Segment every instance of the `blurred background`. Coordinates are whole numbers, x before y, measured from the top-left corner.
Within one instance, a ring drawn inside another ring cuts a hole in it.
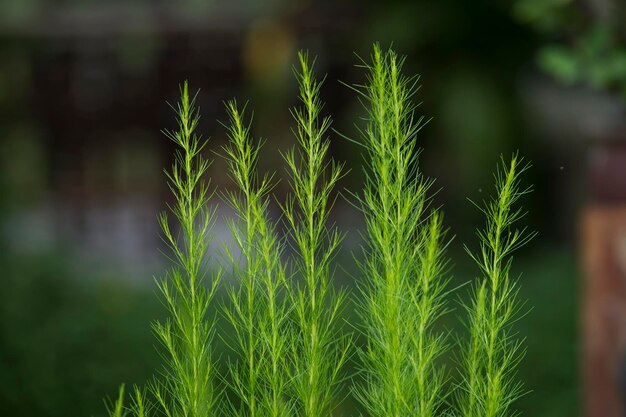
[[[540,236],[516,256],[515,271],[521,273],[522,295],[534,309],[518,324],[529,348],[520,372],[531,392],[517,402],[524,415],[555,417],[579,415],[605,417],[622,416],[626,385],[626,197],[626,5],[620,0],[321,0],[3,0],[0,11],[0,416],[103,416],[102,397],[114,395],[119,382],[144,383],[160,366],[149,324],[163,315],[152,280],[166,268],[156,218],[169,197],[162,169],[170,164],[172,148],[159,129],[173,127],[174,118],[165,101],[176,102],[179,83],[188,78],[193,89],[200,89],[201,129],[216,151],[225,141],[223,100],[235,97],[255,108],[253,135],[267,139],[260,169],[284,174],[278,150],[294,145],[288,108],[296,103],[296,88],[291,69],[299,48],[318,56],[317,74],[328,74],[322,93],[336,130],[354,138],[362,111],[350,90],[341,84],[364,82],[354,53],[367,58],[374,40],[407,55],[406,72],[421,74],[420,111],[432,119],[420,135],[422,169],[437,180],[435,202],[444,206],[447,224],[456,237],[450,247],[455,283],[471,280],[478,274],[462,251],[462,241],[475,248],[474,229],[482,225],[480,214],[465,198],[480,200],[492,192],[492,175],[499,157],[517,151],[534,165],[523,180],[536,190],[525,201],[529,214],[526,221]],[[349,236],[339,261],[354,269],[351,252],[358,252],[361,221],[349,204],[340,201],[333,215]],[[361,187],[360,149],[332,133],[332,154],[352,168],[341,187]],[[230,187],[219,157],[211,172],[214,186]],[[338,410],[338,415],[357,415],[350,398]],[[228,238],[221,221],[216,228],[218,242]],[[349,286],[355,284],[342,272],[336,279]],[[286,191],[284,181],[277,189],[279,199]]]

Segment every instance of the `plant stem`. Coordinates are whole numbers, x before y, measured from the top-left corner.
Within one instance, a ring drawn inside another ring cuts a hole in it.
[[[528,167],[520,162],[514,154],[508,166],[503,160],[496,173],[496,195],[481,208],[486,217],[486,226],[477,232],[480,242],[480,250],[476,255],[466,247],[468,253],[478,265],[484,277],[475,287],[472,302],[465,307],[469,314],[468,326],[470,333],[470,339],[463,350],[462,362],[465,374],[460,384],[461,389],[459,408],[463,417],[496,417],[509,415],[511,403],[524,393],[521,383],[515,379],[515,369],[525,354],[521,342],[511,326],[519,316],[523,305],[518,299],[518,284],[510,278],[511,254],[534,237],[534,233],[526,233],[525,229],[513,229],[513,225],[525,214],[519,209],[514,207],[517,201],[530,190],[520,190],[519,177]]]
[[[231,229],[245,266],[235,274],[240,280],[240,288],[229,288],[230,305],[226,310],[227,317],[235,329],[235,350],[241,354],[245,369],[233,363],[230,368],[233,379],[232,387],[243,404],[237,413],[252,417],[258,415],[278,417],[287,415],[289,406],[284,397],[287,381],[285,353],[290,342],[290,335],[286,330],[287,308],[285,301],[285,274],[281,259],[284,244],[277,236],[275,229],[268,217],[268,194],[271,189],[271,177],[258,178],[256,169],[259,147],[252,144],[249,132],[249,126],[245,124],[243,110],[239,110],[235,101],[230,101],[226,105],[230,121],[228,128],[229,144],[225,149],[230,174],[240,192],[227,194],[226,199],[234,209],[239,222],[231,222]],[[237,270],[238,260],[231,257],[231,262]]]
[[[412,415],[423,417],[434,415],[443,403],[445,396],[443,392],[444,374],[435,361],[446,349],[445,337],[433,330],[434,322],[446,311],[443,297],[447,280],[443,276],[443,251],[444,247],[441,215],[436,212],[426,215],[427,193],[432,182],[424,178],[417,167],[416,133],[421,129],[423,119],[414,117],[415,105],[410,101],[416,90],[416,78],[402,76],[403,60],[390,49],[386,54],[375,44],[371,64],[362,62],[368,73],[368,83],[362,87],[353,87],[360,95],[368,113],[367,124],[361,131],[361,142],[368,154],[366,183],[363,197],[356,197],[363,211],[367,227],[365,255],[362,270],[368,281],[363,290],[364,301],[361,307],[368,343],[362,354],[364,365],[365,385],[356,389],[357,396],[372,416],[397,417]]]
[[[190,97],[186,81],[181,88],[181,99],[176,109],[179,128],[175,131],[163,131],[178,147],[171,171],[166,173],[174,196],[174,202],[170,209],[182,228],[180,234],[174,234],[170,226],[168,216],[164,213],[159,218],[165,241],[171,248],[175,265],[163,280],[157,282],[171,319],[154,325],[155,333],[164,346],[167,366],[163,379],[156,382],[153,391],[165,414],[174,416],[207,417],[216,414],[214,406],[217,400],[217,389],[214,382],[215,366],[211,354],[211,346],[214,333],[214,322],[207,319],[207,312],[221,276],[219,271],[211,274],[211,279],[208,286],[205,278],[208,272],[206,265],[209,232],[213,224],[214,212],[206,208],[211,195],[203,178],[210,164],[200,154],[206,143],[195,133],[198,124],[199,116],[195,108],[195,97]]]
[[[334,290],[332,283],[331,262],[342,240],[342,236],[334,226],[326,226],[334,202],[333,189],[343,173],[342,165],[326,161],[330,143],[325,137],[331,122],[329,118],[320,117],[322,103],[319,94],[322,83],[315,80],[313,73],[314,61],[309,60],[307,53],[299,52],[299,69],[295,71],[299,84],[299,96],[302,106],[291,110],[297,125],[295,132],[298,142],[298,149],[289,151],[284,155],[288,168],[292,195],[283,208],[298,255],[296,263],[297,271],[305,283],[292,292],[295,309],[295,320],[299,341],[293,354],[295,373],[295,395],[304,417],[327,417],[333,409],[341,369],[348,357],[349,340],[340,334],[336,326],[345,298],[345,292]]]

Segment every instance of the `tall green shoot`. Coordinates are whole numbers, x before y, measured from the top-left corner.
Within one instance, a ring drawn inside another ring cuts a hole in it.
[[[367,152],[366,182],[363,197],[356,197],[364,214],[366,225],[365,239],[366,243],[362,272],[367,281],[362,287],[363,299],[361,308],[367,344],[362,352],[364,384],[356,388],[357,396],[372,417],[429,416],[437,414],[446,396],[443,390],[445,375],[436,362],[446,347],[445,337],[433,329],[434,323],[446,311],[444,297],[447,280],[443,278],[445,238],[440,214],[434,210],[429,216],[425,213],[428,200],[427,193],[432,183],[419,172],[416,135],[423,125],[423,119],[415,116],[416,105],[411,101],[417,90],[417,78],[402,75],[403,59],[390,50],[385,53],[375,44],[371,64],[363,62],[368,77],[366,86],[354,86],[367,112],[366,125],[361,132],[361,144]]]
[[[241,254],[241,260],[229,255],[239,286],[228,288],[229,304],[224,311],[235,332],[233,348],[238,353],[239,361],[229,363],[231,386],[241,403],[239,408],[230,408],[235,416],[260,416],[279,417],[289,415],[289,404],[285,396],[288,378],[286,356],[289,352],[291,337],[287,330],[288,308],[286,301],[286,279],[281,257],[284,246],[268,216],[269,194],[272,187],[272,176],[259,177],[256,168],[261,145],[254,145],[250,137],[249,126],[245,121],[244,110],[240,110],[234,100],[226,104],[229,119],[228,130],[229,144],[224,148],[231,177],[237,186],[237,192],[226,194],[226,199],[234,210],[236,217],[230,224],[235,243]]]
[[[168,214],[164,213],[158,218],[165,241],[171,249],[173,266],[164,279],[156,281],[169,315],[166,321],[154,323],[154,330],[164,349],[162,354],[166,365],[161,378],[156,379],[152,390],[161,412],[168,417],[209,417],[217,414],[218,389],[216,382],[216,365],[212,353],[212,342],[215,330],[214,317],[208,317],[208,310],[215,293],[221,274],[208,269],[210,233],[214,220],[214,211],[207,207],[211,194],[208,183],[203,177],[211,164],[201,154],[206,142],[196,133],[199,117],[195,104],[195,97],[190,96],[186,81],[181,88],[180,102],[174,109],[177,115],[178,129],[164,131],[165,135],[177,145],[174,162],[170,171],[165,173],[175,201],[169,206],[171,214],[178,220],[180,231],[171,227]]]
[[[514,225],[526,214],[516,206],[520,198],[531,190],[520,188],[520,175],[529,168],[514,155],[508,165],[503,159],[495,174],[496,194],[481,209],[486,218],[485,227],[477,232],[480,243],[479,251],[475,253],[466,247],[467,252],[480,268],[483,277],[474,287],[471,301],[465,305],[468,315],[469,340],[464,344],[461,359],[463,369],[458,406],[460,415],[464,417],[496,417],[512,415],[511,404],[524,393],[522,383],[516,377],[516,369],[524,354],[523,342],[511,326],[525,311],[518,295],[519,286],[516,280],[510,277],[512,259],[511,254],[534,237],[534,233],[528,233],[525,228],[517,229]]]
[[[342,236],[334,225],[328,226],[329,214],[334,202],[333,190],[343,172],[343,166],[328,158],[330,143],[326,136],[331,122],[330,118],[320,116],[323,104],[320,98],[321,83],[314,78],[314,60],[309,60],[307,53],[299,52],[299,68],[295,71],[299,86],[299,98],[302,105],[292,110],[296,125],[294,132],[298,142],[298,147],[284,154],[288,169],[292,194],[284,206],[284,211],[296,252],[296,275],[302,278],[302,284],[292,291],[297,335],[295,349],[292,355],[294,370],[294,392],[302,417],[322,417],[329,416],[336,402],[342,368],[349,356],[350,340],[339,332],[338,322],[347,293],[334,288],[331,263],[342,240]]]

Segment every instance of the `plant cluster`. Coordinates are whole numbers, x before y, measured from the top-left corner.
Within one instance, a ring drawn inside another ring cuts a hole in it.
[[[159,218],[164,237],[171,250],[173,267],[157,284],[170,317],[153,328],[162,345],[164,369],[145,389],[135,388],[130,405],[124,406],[124,385],[109,408],[111,417],[164,415],[168,417],[230,416],[235,417],[326,417],[332,415],[346,385],[371,417],[439,416],[492,417],[515,415],[510,405],[525,391],[514,373],[524,353],[523,343],[511,326],[525,311],[518,297],[518,283],[510,277],[511,254],[533,236],[514,227],[523,214],[516,203],[529,190],[520,188],[520,176],[527,167],[515,156],[497,169],[495,195],[481,207],[487,223],[478,233],[479,251],[467,251],[477,264],[481,277],[472,285],[469,301],[465,302],[467,337],[459,336],[458,350],[451,349],[453,335],[439,326],[439,319],[451,310],[447,252],[448,241],[441,210],[431,207],[432,182],[419,168],[417,136],[425,121],[416,115],[418,79],[403,74],[404,59],[391,50],[385,51],[375,44],[370,61],[360,61],[368,79],[365,84],[352,86],[364,107],[365,121],[355,142],[364,149],[365,180],[363,192],[349,192],[351,202],[360,209],[365,220],[363,253],[359,255],[360,275],[357,303],[360,322],[352,326],[366,341],[358,348],[353,333],[340,320],[350,294],[334,285],[335,256],[344,237],[330,219],[344,167],[329,156],[330,118],[322,116],[321,84],[314,76],[314,61],[302,52],[295,72],[299,85],[299,105],[292,109],[296,146],[283,154],[291,191],[286,201],[278,202],[283,216],[278,221],[269,216],[275,177],[257,172],[262,143],[251,138],[251,118],[235,100],[226,103],[228,144],[222,148],[235,189],[220,196],[233,210],[234,216],[228,220],[235,247],[226,249],[220,263],[207,253],[216,212],[208,205],[213,191],[204,178],[210,163],[201,156],[206,143],[196,132],[199,116],[186,82],[181,89],[181,101],[176,107],[178,130],[164,132],[179,147],[167,179],[174,196],[169,212],[178,220],[178,228],[171,227],[168,213]],[[218,287],[226,288],[221,317],[231,330],[222,336],[229,349],[226,372],[219,372],[213,349],[219,317],[209,314]],[[444,367],[443,355],[451,350],[458,358],[456,370]],[[353,358],[359,369],[358,376],[346,376],[345,364]],[[220,280],[225,273],[232,279]]]
[[[423,118],[414,118],[415,106],[412,102],[418,80],[402,75],[403,60],[392,51],[385,53],[375,45],[371,63],[362,63],[368,75],[368,83],[362,87],[356,87],[367,113],[367,125],[361,131],[361,143],[367,152],[366,182],[363,196],[355,196],[366,222],[365,243],[361,272],[368,279],[362,289],[361,313],[368,342],[362,353],[365,384],[357,389],[357,396],[372,416],[435,416],[445,400],[443,389],[445,377],[437,361],[446,348],[446,337],[433,329],[434,323],[445,311],[444,295],[446,290],[443,253],[445,237],[440,213],[436,210],[427,213],[428,194],[432,181],[425,178],[417,166],[418,150],[415,136],[423,124]]]

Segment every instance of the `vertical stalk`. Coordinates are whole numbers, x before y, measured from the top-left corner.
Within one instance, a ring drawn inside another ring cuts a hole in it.
[[[340,370],[348,357],[349,342],[337,329],[337,321],[345,299],[345,293],[334,289],[332,283],[331,262],[343,238],[334,226],[326,226],[334,202],[333,189],[342,175],[343,167],[333,161],[327,162],[330,143],[325,137],[331,122],[329,118],[319,116],[323,105],[319,96],[322,83],[315,80],[313,73],[314,60],[310,61],[306,52],[298,54],[299,68],[295,71],[299,84],[299,96],[301,106],[291,110],[297,125],[294,130],[298,143],[297,151],[293,149],[284,155],[288,168],[292,195],[283,208],[297,254],[296,268],[304,283],[292,293],[295,309],[295,324],[298,334],[298,341],[293,356],[295,396],[304,417],[324,417],[330,414],[335,405]]]
[[[534,233],[512,228],[525,214],[515,204],[529,189],[520,189],[519,178],[529,165],[523,165],[515,154],[508,165],[503,160],[496,173],[496,195],[481,208],[486,217],[486,226],[477,232],[480,243],[479,253],[473,253],[466,247],[468,253],[480,268],[484,278],[475,286],[470,304],[465,305],[469,315],[468,328],[471,335],[462,352],[462,362],[464,374],[461,381],[458,407],[463,417],[495,417],[511,415],[510,405],[524,393],[521,382],[515,378],[516,367],[524,356],[523,344],[511,326],[519,316],[523,305],[518,298],[518,284],[510,278],[511,254],[534,237]]]
[[[416,78],[402,76],[403,59],[390,50],[385,53],[375,44],[371,63],[362,62],[368,77],[366,86],[353,87],[361,96],[368,115],[366,127],[361,130],[361,143],[367,151],[366,183],[363,197],[357,197],[365,217],[367,228],[365,238],[367,243],[362,270],[368,280],[363,289],[364,302],[361,307],[368,343],[362,354],[364,365],[365,385],[356,388],[357,396],[372,416],[397,417],[412,415],[423,417],[434,415],[443,403],[445,396],[443,392],[444,373],[435,362],[446,348],[445,337],[433,330],[434,323],[445,311],[444,295],[447,279],[443,278],[443,251],[445,247],[441,216],[438,212],[426,213],[427,195],[431,182],[423,177],[417,166],[416,134],[421,128],[423,119],[414,117],[415,107],[411,100],[417,89]]]
[[[164,132],[178,147],[171,171],[167,172],[168,184],[174,196],[174,202],[169,208],[181,227],[181,233],[172,233],[168,215],[164,213],[159,218],[164,237],[173,254],[174,265],[164,280],[157,282],[171,317],[163,323],[156,323],[153,329],[165,348],[166,370],[162,379],[155,382],[153,389],[158,405],[167,416],[184,415],[191,417],[208,417],[214,415],[217,398],[217,389],[215,385],[215,365],[211,355],[211,346],[214,333],[214,322],[206,316],[220,278],[220,272],[211,273],[211,279],[207,286],[206,277],[209,273],[206,267],[208,235],[213,223],[214,213],[206,208],[210,196],[208,184],[202,179],[211,164],[202,157],[201,152],[206,143],[195,132],[198,124],[199,116],[195,108],[195,97],[190,97],[187,82],[181,87],[181,99],[175,110],[177,115],[178,130]]]
[[[240,110],[234,100],[226,104],[230,122],[228,126],[229,145],[224,148],[231,177],[238,188],[238,192],[227,194],[226,199],[236,213],[237,220],[230,223],[235,242],[241,252],[244,267],[239,267],[240,261],[230,257],[240,284],[238,288],[229,288],[230,306],[225,309],[227,318],[235,329],[234,350],[240,355],[240,362],[230,363],[231,387],[242,403],[238,409],[231,407],[233,415],[278,417],[287,416],[289,405],[285,399],[287,379],[285,354],[291,338],[286,328],[287,308],[285,301],[285,275],[282,263],[283,243],[277,236],[275,229],[268,217],[268,194],[272,187],[271,177],[259,178],[256,169],[260,145],[253,145],[249,132],[249,126],[244,123],[244,110]]]

